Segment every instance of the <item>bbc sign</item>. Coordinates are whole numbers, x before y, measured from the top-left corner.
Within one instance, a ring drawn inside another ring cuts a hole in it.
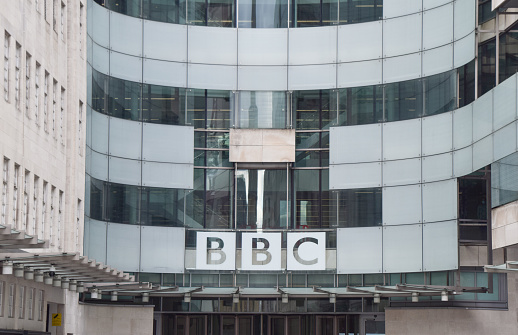
[[[276,271],[284,270],[281,264],[281,242],[282,233],[278,232],[262,233],[254,233],[242,232],[241,270]],[[196,261],[196,269],[205,270],[236,270],[236,232],[197,232]],[[326,232],[287,232],[287,239],[286,270],[326,270]]]

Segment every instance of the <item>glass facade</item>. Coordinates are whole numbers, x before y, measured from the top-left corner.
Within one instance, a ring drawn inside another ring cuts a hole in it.
[[[98,4],[118,13],[160,22],[218,27],[265,28],[309,27],[359,23],[380,20],[382,20],[383,0],[282,0],[278,1],[240,0],[238,6],[236,0],[93,0]]]

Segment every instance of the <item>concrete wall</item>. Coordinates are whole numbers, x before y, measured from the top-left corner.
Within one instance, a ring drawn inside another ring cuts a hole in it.
[[[422,309],[418,308],[388,308],[385,315],[386,329],[386,334],[391,335],[418,334],[422,335],[451,334],[495,334],[504,335],[517,333],[518,297],[518,274],[508,274],[508,311],[484,310],[453,308]]]
[[[95,305],[81,305],[83,312],[82,323],[83,330],[78,330],[77,334],[116,335],[151,335],[153,332],[153,306],[117,306]]]

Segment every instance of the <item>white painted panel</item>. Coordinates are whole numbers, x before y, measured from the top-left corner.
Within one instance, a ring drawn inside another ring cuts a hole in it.
[[[485,94],[473,103],[473,141],[475,142],[489,135],[492,131],[492,118],[493,110],[492,106],[493,90]]]
[[[383,82],[386,83],[398,82],[413,79],[420,78],[422,71],[422,57],[421,53],[415,53],[402,56],[389,58],[384,59],[383,64]],[[406,69],[403,72],[402,69]]]
[[[369,125],[362,125],[347,127],[330,127],[330,164],[369,162],[381,161],[381,124],[371,124]]]
[[[440,271],[458,269],[458,234],[457,221],[453,220],[454,221],[438,222],[423,225],[423,271]]]
[[[396,225],[420,223],[422,220],[422,207],[421,184],[414,185],[393,187],[384,187],[382,200],[383,204],[383,225]]]
[[[109,47],[109,42],[110,36],[109,32],[110,20],[110,11],[104,7],[93,3],[92,7],[92,37],[94,41],[98,44],[107,48]]]
[[[412,158],[421,156],[421,119],[413,119],[404,121],[392,122],[383,124],[383,156],[384,160],[390,160]]]
[[[493,162],[507,156],[517,151],[517,124],[514,122],[496,131],[493,135]]]
[[[92,64],[93,60],[93,42],[90,36],[91,35],[87,35],[87,39],[86,37],[87,43],[87,52],[86,50],[87,56],[87,62],[88,64]]]
[[[137,18],[111,11],[110,12],[110,48],[111,50],[135,56],[142,56],[142,32],[143,28],[142,19]]]
[[[265,29],[243,28],[238,30],[238,57],[239,65],[287,65],[288,59],[288,29]]]
[[[426,10],[443,5],[447,3],[451,3],[454,1],[452,0],[423,0],[423,10]]]
[[[405,15],[416,13],[422,11],[422,1],[410,0],[384,0],[383,5],[383,12],[384,18],[390,18]]]
[[[142,82],[142,58],[131,56],[111,51],[110,54],[110,75],[117,78],[124,79],[131,81],[138,82]]]
[[[423,12],[423,49],[427,50],[448,44],[453,42],[453,1],[451,3]]]
[[[464,148],[465,147],[472,144],[473,140],[472,133],[473,103],[453,111],[453,135],[454,149]]]
[[[188,61],[192,63],[218,64],[231,65],[237,65],[237,28],[226,28],[208,27],[189,25],[188,28]]]
[[[342,63],[338,65],[337,76],[337,86],[340,88],[373,85],[382,83],[382,60],[372,60],[370,61],[348,63]]]
[[[92,111],[92,121],[90,125],[92,137],[92,149],[96,151],[104,154],[108,154],[108,131],[109,119],[106,115],[99,113],[95,111]]]
[[[272,271],[278,271],[282,270],[281,266],[282,254],[281,247],[282,233],[247,233],[243,232],[241,236],[242,240],[241,270],[254,270],[259,271],[263,270]],[[256,241],[256,245],[254,248],[254,239]]]
[[[193,188],[194,168],[192,164],[157,163],[155,162],[142,162],[142,185],[144,186],[168,188],[191,189]]]
[[[493,161],[493,137],[494,136],[490,135],[486,137],[473,144],[473,170],[477,170],[483,167],[492,163]]]
[[[517,76],[512,76],[512,77],[499,84],[494,90],[493,109],[494,113],[493,118],[493,129],[496,130],[510,123],[515,120],[517,116],[516,99],[517,91],[516,84]]]
[[[422,118],[422,154],[425,156],[448,152],[452,150],[453,142],[453,124],[453,112],[448,112],[443,114]]]
[[[87,159],[87,173],[96,179],[107,181],[108,179],[108,156],[103,154],[97,153],[96,151],[92,151],[89,147],[86,151]]]
[[[136,186],[141,185],[141,161],[138,160],[126,159],[115,157],[110,157],[109,162],[109,182]]]
[[[383,186],[390,186],[416,184],[421,182],[421,158],[416,158],[414,159],[407,159],[401,160],[387,161],[383,162]]]
[[[422,157],[422,166],[423,182],[430,182],[448,179],[453,177],[453,154],[451,152],[432,156]]]
[[[329,170],[330,175],[329,178],[329,185],[330,189],[350,189],[374,187],[381,187],[381,178],[382,174],[381,167],[381,163],[361,163],[359,164],[352,164],[330,165]]]
[[[196,269],[213,270],[235,270],[236,265],[235,263],[236,239],[235,232],[206,232],[198,231],[196,234]],[[209,248],[213,250],[213,252],[209,252]]]
[[[372,59],[381,59],[383,50],[382,49],[383,28],[382,21],[378,20],[379,21],[368,22],[360,24],[351,24],[338,26],[338,63],[345,62],[362,61]]]
[[[336,64],[325,64],[321,65],[311,65],[289,66],[288,69],[288,90],[299,90],[336,88],[336,78],[337,80]],[[311,77],[311,81],[307,79]]]
[[[338,26],[328,26],[326,27],[316,27],[309,29],[301,29],[297,28],[289,30],[289,65],[323,64],[336,63],[337,49],[337,36]],[[250,29],[254,31],[258,31],[262,33],[261,29]],[[239,33],[241,39],[241,28]],[[241,44],[239,47],[241,53]],[[307,47],[311,44],[311,48]],[[259,53],[260,57],[263,54]]]
[[[326,270],[326,232],[290,232],[287,236],[287,270]],[[300,261],[312,262],[314,264],[304,264]],[[302,242],[297,248],[297,244],[306,238],[306,242]]]
[[[454,4],[454,39],[457,40],[467,35],[475,29],[475,20],[476,2],[471,0],[456,0]]]
[[[390,57],[414,53],[421,51],[422,35],[422,14],[420,13],[384,20],[383,23],[383,53],[384,57]],[[384,11],[386,11],[386,7],[384,7]],[[416,2],[415,0],[410,1]]]
[[[109,50],[103,47],[98,45],[95,43],[93,43],[92,50],[92,56],[93,58],[92,63],[92,67],[99,72],[103,73],[104,74],[109,75],[110,59],[110,55]]]
[[[107,244],[107,258],[106,263],[112,267],[121,270],[131,272],[139,272],[140,240],[140,226],[138,225],[108,223]]]
[[[287,66],[238,66],[238,89],[243,90],[256,91],[254,90],[277,91],[282,91],[287,90]]]
[[[109,155],[133,159],[140,159],[141,155],[142,127],[142,123],[134,121],[111,117],[110,120],[109,147]]]
[[[143,160],[161,162],[182,163],[193,164],[194,138],[194,127],[167,125],[144,123],[143,128]]]
[[[187,25],[177,24],[172,24],[148,20],[144,20],[144,41],[143,50],[144,57],[162,60],[181,62],[187,62]]]
[[[87,34],[90,36],[94,35],[93,34],[93,7],[98,5],[96,3],[95,6],[93,0],[87,0]]]
[[[185,255],[185,229],[176,227],[165,227],[141,226],[141,249],[140,258],[141,260],[140,271],[144,272],[159,273],[183,273],[185,268],[184,263]]]
[[[237,90],[237,66],[219,65],[195,64],[188,64],[188,82],[187,87],[191,88],[210,89]]]
[[[382,227],[364,227],[360,228],[337,228],[337,273],[342,274],[351,274],[378,273],[382,272]]]
[[[107,238],[107,222],[99,221],[85,217],[85,253],[89,259],[93,259],[97,262],[102,262],[106,264]]]
[[[470,174],[473,170],[472,158],[472,146],[471,146],[453,152],[454,166],[454,173],[455,177],[459,177]]]
[[[466,64],[475,58],[475,45],[476,47],[475,38],[475,32],[473,31],[472,33],[465,37],[459,40],[454,42],[454,68],[460,67]]]
[[[186,87],[187,73],[187,66],[185,63],[162,61],[150,59],[144,59],[143,64],[143,79],[144,83],[166,86],[181,87]]]
[[[457,213],[457,183],[456,179],[423,184],[423,223],[429,222],[442,221],[456,219]]]
[[[389,273],[402,272],[418,272],[422,271],[422,224],[416,224],[414,225],[390,226],[383,227],[383,272]]]
[[[433,49],[426,50],[422,54],[423,70],[423,77],[441,73],[453,69],[453,51],[454,53],[453,43]]]

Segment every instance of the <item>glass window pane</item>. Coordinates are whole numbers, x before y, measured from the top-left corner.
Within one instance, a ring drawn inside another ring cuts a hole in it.
[[[143,0],[143,18],[151,20],[170,23],[174,23],[185,24],[185,0]]]
[[[182,125],[186,125],[185,107],[185,103],[184,99],[185,95],[184,89],[179,88],[144,84],[142,97],[143,101],[142,112],[143,121],[147,122],[165,124]]]
[[[383,107],[383,88],[380,86],[367,86],[363,87],[341,89],[339,92],[338,125],[356,125],[376,123],[382,121],[383,117],[382,111]]]
[[[340,7],[340,24],[347,24],[365,22],[373,21],[378,20],[382,18],[382,0],[340,0],[339,9]]]
[[[423,93],[422,80],[420,79],[406,81],[388,84],[385,87],[385,100],[386,108],[385,115],[386,121],[397,121],[417,118],[423,116]]]
[[[113,222],[134,224],[138,222],[138,205],[140,189],[136,186],[126,185],[120,184],[108,183],[108,190],[107,195],[108,195],[106,212],[107,220]]]
[[[185,123],[194,126],[195,129],[204,129],[206,122],[206,90],[196,89],[186,89],[187,101],[187,111],[189,123]]]
[[[107,8],[113,11],[123,14],[135,17],[140,17],[141,13],[141,0],[105,0],[105,4]]]
[[[184,204],[184,191],[177,189],[155,188],[142,188],[141,213],[141,224],[164,226],[183,226],[184,216],[183,218]]]
[[[286,92],[249,91],[241,91],[240,93],[238,123],[238,128],[247,128],[251,129],[262,128],[270,128],[282,129],[287,127],[287,117]]]
[[[205,169],[194,169],[194,184],[193,190],[187,190],[186,201],[186,214],[185,225],[190,227],[197,228],[203,228],[204,224],[205,200]]]
[[[336,202],[333,202],[334,206],[338,205],[338,210],[335,206],[334,210],[338,212],[338,227],[364,227],[381,225],[382,219],[382,193],[381,188],[367,188],[365,189],[358,189],[334,191],[330,192],[332,196],[336,197]]]
[[[207,90],[206,102],[207,112],[207,129],[220,129],[225,130],[230,128],[230,118],[231,100],[230,91]]]
[[[320,181],[319,170],[294,170],[295,195],[295,228],[320,228],[320,194],[319,187]]]
[[[109,115],[120,118],[132,120],[138,120],[139,116],[141,93],[141,86],[138,82],[133,82],[116,78],[110,77],[109,81],[108,100]]]
[[[106,113],[105,108],[106,93],[105,89],[107,85],[108,80],[107,76],[99,72],[92,70],[92,109],[99,112],[104,114]]]
[[[89,178],[91,179],[90,194],[90,218],[97,220],[104,220],[103,214],[105,201],[104,194],[104,182],[93,178]]]
[[[239,5],[239,21],[238,26],[241,28],[288,28],[288,0],[240,0]]]
[[[494,38],[485,42],[479,46],[478,52],[479,58],[478,67],[479,71],[478,86],[478,92],[479,96],[484,94],[493,88],[496,84],[496,44]]]
[[[231,220],[232,214],[232,197],[231,192],[233,185],[233,170],[206,170],[206,190],[205,194],[206,210],[206,221],[205,228],[232,228],[232,224]]]
[[[424,79],[425,89],[425,115],[433,115],[448,112],[456,108],[456,84],[457,76],[456,71],[450,71],[448,72],[428,77]]]

